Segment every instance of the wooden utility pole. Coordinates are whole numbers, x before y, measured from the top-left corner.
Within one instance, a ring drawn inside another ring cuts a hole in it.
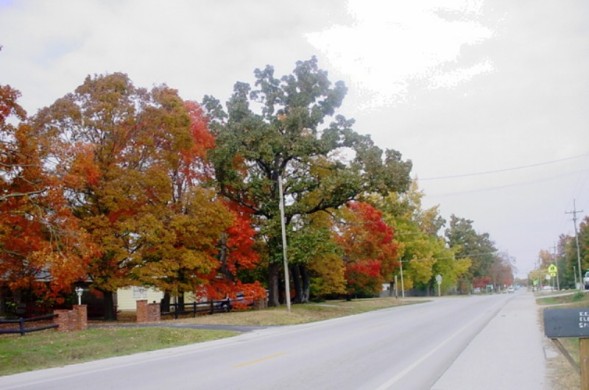
[[[284,203],[284,197],[282,183],[282,178],[279,174],[278,178],[279,194],[280,197],[279,204],[282,236],[284,272],[285,284],[285,294],[288,313],[291,311],[290,286],[290,280],[288,267],[287,252],[287,244],[286,233]]]

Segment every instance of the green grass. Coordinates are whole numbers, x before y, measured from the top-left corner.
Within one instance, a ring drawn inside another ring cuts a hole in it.
[[[576,307],[581,307],[589,305],[589,294],[583,292],[577,291],[564,295],[551,296],[541,297],[537,297],[536,302],[540,305],[562,305],[573,308]]]
[[[50,330],[28,334],[24,336],[16,335],[6,335],[0,337],[0,375],[5,375],[42,368],[61,366],[104,358],[154,350],[183,345],[232,336],[237,333],[226,331],[186,329],[154,328],[118,328],[114,327],[105,329],[89,329],[84,331],[67,333]]]
[[[369,311],[425,301],[421,299],[372,298],[366,299],[355,299],[351,301],[339,300],[334,300],[318,303],[310,303],[299,305],[291,305],[291,311],[288,312],[286,306],[271,308],[265,310],[247,311],[201,316],[194,318],[183,319],[178,321],[189,323],[204,324],[240,325],[259,326],[267,326],[290,325],[313,322],[350,315],[363,313]]]
[[[263,310],[236,312],[201,316],[176,320],[164,320],[161,328],[150,327],[146,328],[117,327],[115,323],[107,328],[95,328],[84,331],[65,333],[50,330],[22,335],[8,335],[0,336],[0,375],[6,375],[20,372],[84,362],[98,359],[166,348],[233,336],[236,332],[210,330],[192,329],[165,328],[167,323],[180,323],[263,326],[290,325],[318,321],[423,301],[418,299],[373,298],[375,299],[357,299],[350,301],[331,301],[292,306],[289,313],[285,306]],[[122,322],[131,322],[135,320],[134,313],[121,313]]]

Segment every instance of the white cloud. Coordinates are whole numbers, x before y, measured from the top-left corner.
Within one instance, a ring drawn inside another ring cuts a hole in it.
[[[448,80],[452,79],[456,82],[474,77],[477,71],[484,72],[489,71],[491,64],[489,60],[466,68],[451,69],[446,76],[440,73],[440,65],[450,64],[457,61],[465,45],[476,45],[492,37],[493,32],[476,20],[481,8],[481,1],[456,0],[445,3],[443,8],[436,1],[422,2],[401,2],[353,0],[349,2],[349,11],[355,18],[354,25],[336,25],[325,30],[306,35],[310,42],[326,55],[332,66],[349,77],[353,85],[373,94],[375,98],[368,104],[375,105],[387,104],[403,99],[412,80],[434,77],[435,85],[442,86],[444,77]]]
[[[493,64],[487,60],[478,63],[470,67],[461,67],[448,72],[441,72],[432,76],[428,87],[432,89],[441,88],[452,88],[464,82],[468,81],[474,77],[485,73],[492,72],[494,68]]]

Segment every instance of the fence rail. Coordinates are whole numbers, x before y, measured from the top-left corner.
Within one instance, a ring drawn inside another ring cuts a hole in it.
[[[53,323],[49,324],[32,327],[25,327],[25,323],[30,322],[34,322],[47,320],[51,320],[57,316],[55,313],[46,315],[28,318],[20,318],[12,320],[0,319],[0,325],[5,324],[18,324],[18,328],[4,328],[0,327],[0,334],[15,334],[19,333],[22,337],[27,333],[49,329],[58,327],[58,325]]]
[[[162,312],[161,315],[170,315],[177,319],[181,315],[192,314],[194,318],[198,314],[212,314],[216,313],[227,312],[231,310],[231,304],[229,300],[223,300],[219,301],[214,301],[196,302],[180,304],[176,303],[169,303],[170,311]]]

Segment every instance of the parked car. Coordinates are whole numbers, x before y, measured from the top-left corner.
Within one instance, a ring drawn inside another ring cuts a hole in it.
[[[218,312],[228,312],[232,310],[232,306],[230,298],[226,297],[226,298],[216,301],[213,302],[214,310]]]
[[[589,271],[587,271],[583,277],[584,289],[589,289]]]

